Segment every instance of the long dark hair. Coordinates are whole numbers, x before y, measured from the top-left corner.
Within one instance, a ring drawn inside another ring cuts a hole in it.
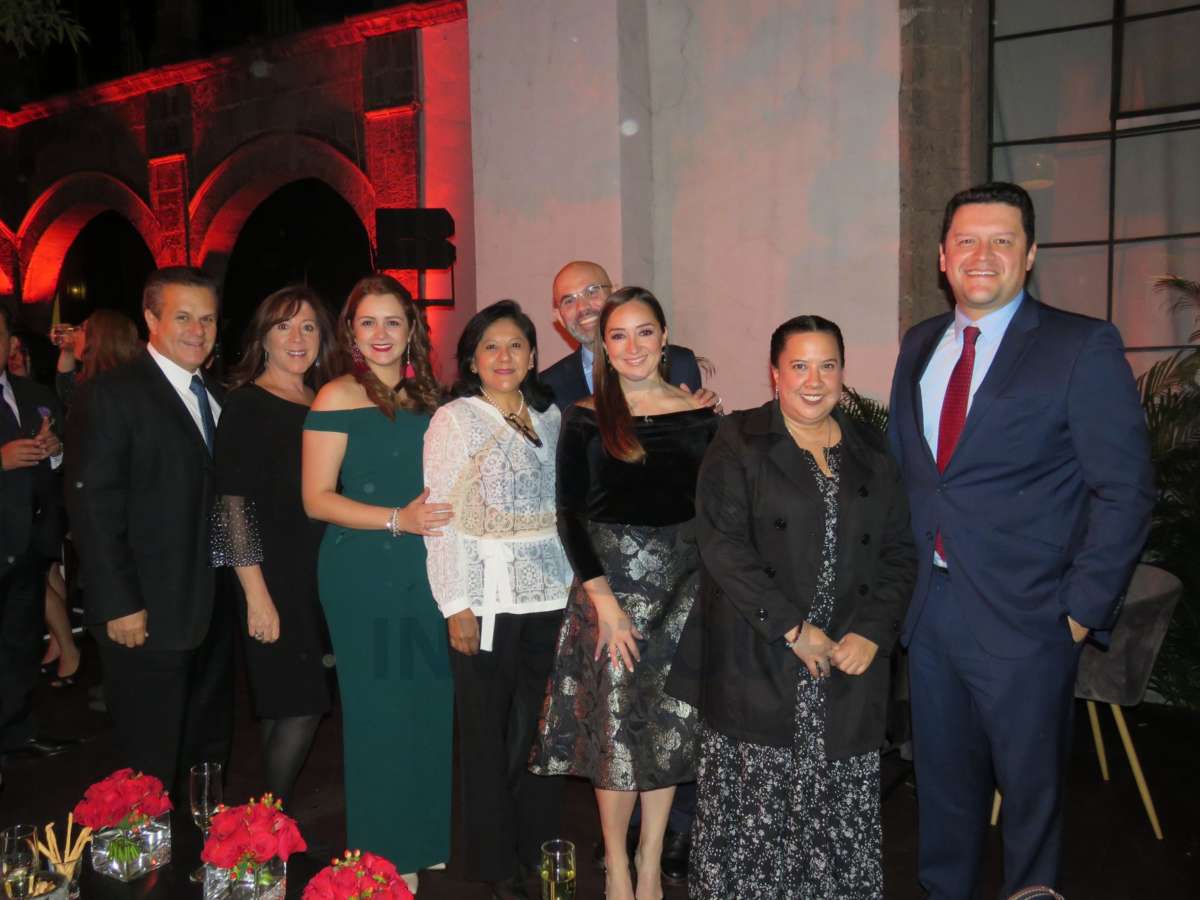
[[[338,362],[334,349],[334,334],[332,322],[324,304],[314,290],[304,285],[290,285],[272,293],[258,305],[247,327],[243,340],[243,352],[240,362],[229,372],[229,388],[234,389],[251,382],[265,371],[266,363],[265,339],[271,329],[297,315],[305,302],[313,310],[319,340],[316,359],[305,374],[304,382],[315,391],[339,372],[333,370]]]
[[[624,287],[610,295],[602,309],[593,341],[593,383],[596,418],[605,451],[612,457],[627,462],[641,462],[646,456],[645,450],[636,436],[631,413],[621,387],[618,374],[609,362],[604,340],[607,323],[615,310],[630,302],[640,302],[650,309],[665,334],[667,326],[664,313],[660,303],[652,293],[642,287]],[[666,345],[657,364],[659,375],[665,383],[667,379]]]
[[[85,333],[85,343],[81,369],[76,377],[77,384],[132,360],[142,351],[136,325],[129,317],[118,311],[107,309],[98,309],[91,313],[81,326]]]
[[[539,381],[537,370],[537,338],[535,325],[515,300],[503,299],[480,310],[469,320],[458,340],[456,351],[458,377],[450,392],[456,397],[479,396],[482,391],[481,376],[471,368],[474,355],[487,329],[496,322],[505,319],[511,320],[523,334],[530,348],[533,365],[520,384],[519,388],[527,404],[538,412],[543,412],[552,404],[553,392]]]
[[[363,388],[374,405],[389,418],[394,419],[399,408],[432,413],[441,401],[442,391],[433,375],[429,331],[424,311],[416,304],[411,295],[395,278],[382,273],[376,273],[361,279],[353,287],[341,312],[337,328],[343,364]],[[398,385],[393,388],[384,384],[361,357],[354,354],[353,321],[360,303],[367,295],[391,295],[399,300],[409,328],[408,361],[414,373],[411,378],[404,372]],[[398,398],[402,388],[406,399],[402,403]]]

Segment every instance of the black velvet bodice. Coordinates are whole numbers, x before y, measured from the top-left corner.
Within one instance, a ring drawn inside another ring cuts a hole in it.
[[[610,457],[604,450],[594,411],[576,404],[564,415],[557,453],[557,484],[558,530],[569,560],[581,582],[605,574],[592,545],[587,528],[588,521],[655,527],[676,524],[695,517],[694,497],[699,466],[720,422],[710,408],[635,419],[635,432],[647,454],[642,462],[628,463]]]

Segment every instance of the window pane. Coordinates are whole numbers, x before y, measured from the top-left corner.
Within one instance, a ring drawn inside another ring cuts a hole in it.
[[[1109,126],[1111,68],[1110,47],[1112,27],[1105,26],[1073,32],[994,43],[994,140],[1004,141],[1107,130]]]
[[[1120,109],[1126,111],[1200,103],[1200,80],[1196,68],[1196,48],[1200,41],[1200,10],[1128,23],[1125,28]]]
[[[1105,142],[1081,142],[1064,144],[1028,145],[996,148],[993,161],[994,176],[999,180],[1016,182],[1029,191],[1034,202],[1037,219],[1037,240],[1042,243],[1108,239],[1107,203],[1109,144]]]
[[[1051,248],[1039,250],[1028,284],[1028,289],[1036,298],[1056,307],[1102,319],[1107,317],[1107,248],[1102,246],[1079,248]]]
[[[1153,278],[1166,274],[1175,274],[1194,279],[1200,276],[1200,239],[1144,242],[1114,247],[1114,322],[1119,328],[1128,347],[1186,344],[1191,331],[1195,328],[1193,312],[1189,309],[1171,310],[1171,295],[1153,290]]]
[[[997,36],[1077,24],[1111,18],[1113,10],[1112,0],[1059,0],[1053,3],[1042,0],[997,0],[995,7],[995,32]]]
[[[1196,0],[1126,0],[1125,7],[1125,12],[1127,16],[1156,12],[1190,5]]]
[[[1115,235],[1120,238],[1200,231],[1200,135],[1200,129],[1187,131],[1123,138],[1117,142],[1116,205]]]

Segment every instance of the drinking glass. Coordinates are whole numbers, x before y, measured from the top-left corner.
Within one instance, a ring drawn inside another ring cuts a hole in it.
[[[541,847],[542,857],[540,872],[542,900],[574,900],[576,893],[576,851],[573,843],[567,840],[558,839],[545,842]]]
[[[202,833],[204,841],[207,841],[212,818],[218,805],[222,802],[222,764],[214,762],[206,762],[192,766],[189,772],[189,784],[190,808],[193,821]],[[189,875],[192,883],[204,883],[204,863]]]
[[[5,898],[24,898],[30,895],[37,870],[37,860],[34,842],[35,832],[34,825],[15,825],[0,831],[0,883]]]

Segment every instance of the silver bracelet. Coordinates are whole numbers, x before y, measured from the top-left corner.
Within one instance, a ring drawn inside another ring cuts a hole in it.
[[[392,509],[387,525],[387,529],[391,536],[398,537],[401,533],[398,522],[398,516],[400,512],[400,508],[397,507]]]

